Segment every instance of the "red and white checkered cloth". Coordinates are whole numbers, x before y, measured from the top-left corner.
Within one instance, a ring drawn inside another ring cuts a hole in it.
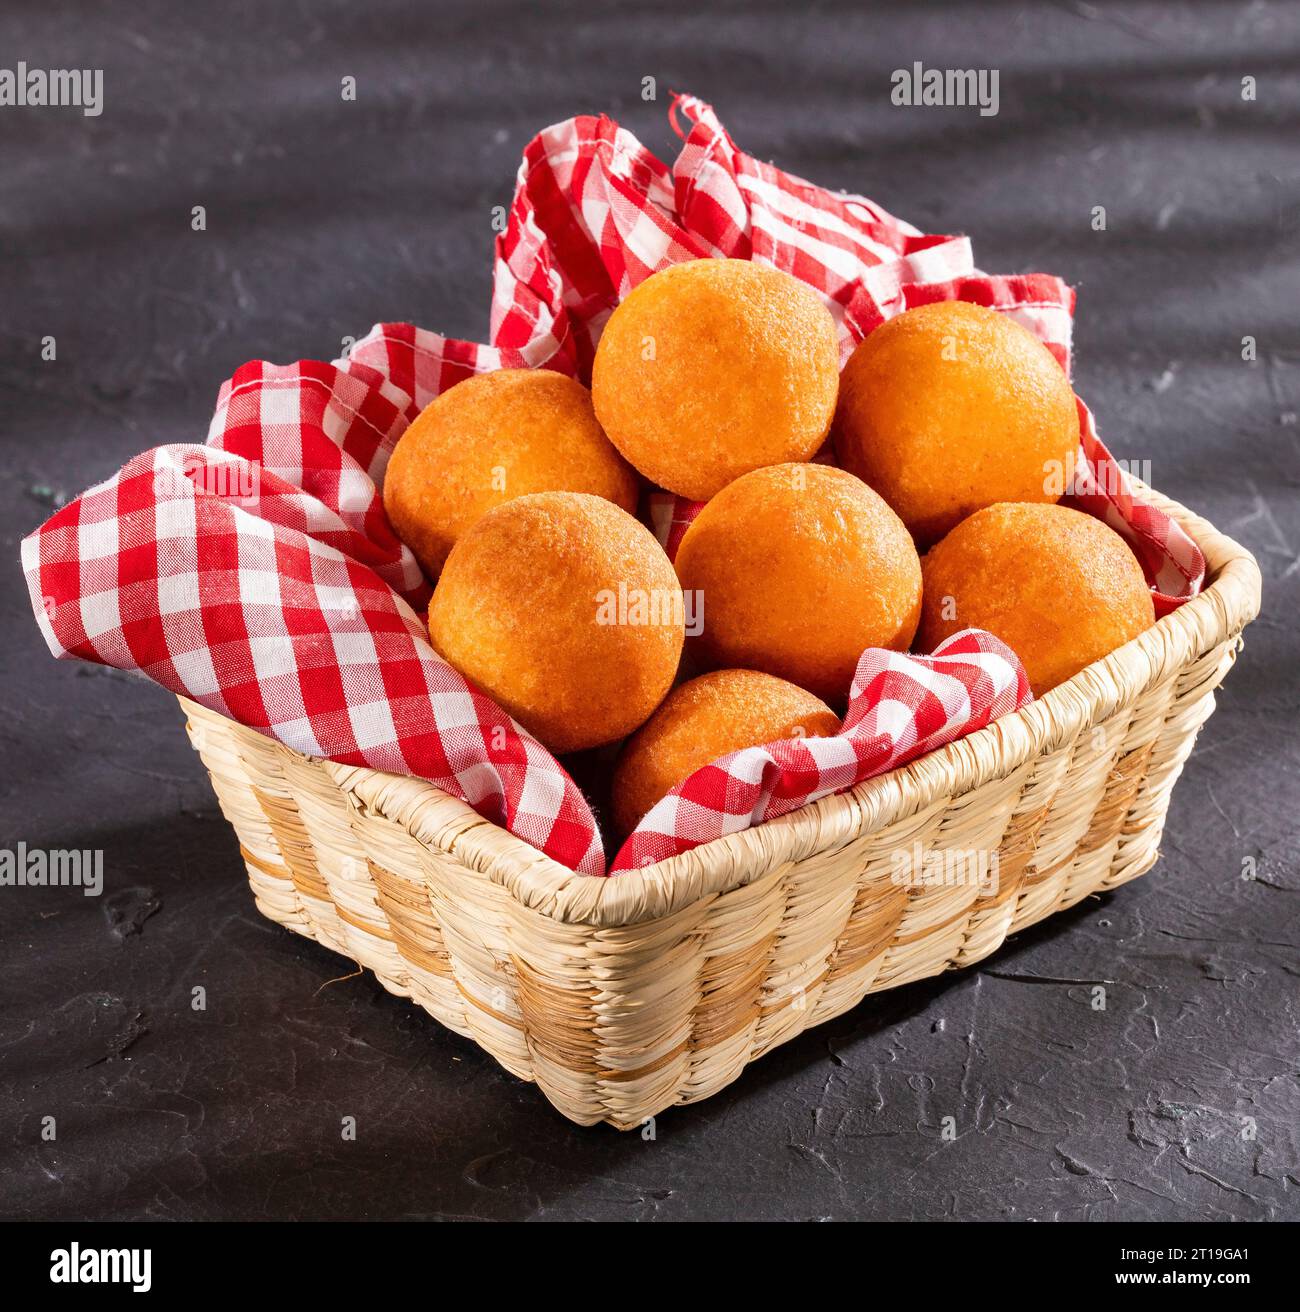
[[[1073,292],[1054,276],[991,277],[975,270],[966,238],[923,234],[862,197],[830,193],[740,153],[707,104],[681,96],[672,108],[690,121],[684,147],[671,170],[609,118],[577,117],[541,132],[526,148],[507,229],[498,242],[489,346],[456,341],[406,325],[380,325],[337,363],[247,364],[222,388],[207,445],[157,447],[62,509],[23,542],[22,559],[37,620],[53,653],[139,671],[164,686],[311,755],[427,778],[570,868],[598,875],[606,868],[599,835],[587,801],[555,758],[432,652],[420,614],[430,595],[414,559],[388,526],[378,489],[396,439],[427,402],[465,376],[502,367],[543,366],[586,378],[603,323],[616,304],[647,275],[673,262],[712,256],[751,258],[785,269],[820,291],[839,324],[843,355],[872,328],[911,305],[944,298],[976,299],[1011,315],[1039,335],[1068,370]],[[866,652],[850,718],[855,728],[809,757],[777,744],[760,782],[720,790],[716,765],[679,789],[669,830],[651,817],[614,864],[618,870],[680,851],[737,827],[854,783],[961,735],[1012,706],[1008,668],[1017,664],[995,639],[966,635],[971,648],[935,659]],[[1166,609],[1196,592],[1205,571],[1198,550],[1166,516],[1139,503],[1095,436],[1090,417],[1081,405],[1081,440],[1091,476],[1080,502],[1128,537]],[[653,492],[649,515],[666,543],[690,521],[690,504]]]
[[[944,641],[930,657],[919,657],[870,648],[861,656],[851,687],[848,712],[836,737],[796,738],[736,751],[698,770],[653,807],[620,850],[610,873],[647,866],[699,844],[699,833],[714,838],[750,828],[900,766],[1029,703],[1033,699],[1023,667],[1011,649],[986,631],[964,630]]]

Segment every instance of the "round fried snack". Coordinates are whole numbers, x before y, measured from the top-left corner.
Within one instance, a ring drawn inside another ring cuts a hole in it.
[[[1077,510],[1057,505],[1010,503],[990,506],[962,521],[923,559],[924,605],[916,649],[928,653],[951,634],[969,627],[984,628],[1007,643],[1020,657],[1035,696],[1039,696],[1149,628],[1155,621],[1153,598],[1139,563],[1123,539],[1101,520]]]
[[[876,329],[857,346],[843,373],[833,439],[840,464],[875,488],[898,513],[922,549],[936,541],[970,513],[997,502],[1056,502],[1072,474],[1080,436],[1077,411],[1069,381],[1052,355],[1035,337],[1004,314],[965,302],[945,301],[909,310]]]
[[[818,698],[791,683],[754,670],[728,669],[705,674],[675,688],[655,713],[625,744],[615,767],[610,795],[615,828],[626,837],[657,801],[701,767],[733,751],[797,736],[831,736],[839,731],[839,718]]]
[[[839,376],[836,328],[829,312],[811,289],[786,273],[745,260],[702,259],[667,268],[644,281],[617,307],[604,329],[594,360],[592,388],[596,413],[613,443],[640,472],[659,486],[694,500],[707,500],[740,475],[763,466],[810,459],[824,442],[834,413]]]
[[[662,700],[674,680],[684,640],[682,596],[670,562],[650,532],[630,515],[604,499],[586,494],[551,492],[518,497],[488,512],[465,532],[449,554],[428,611],[430,634],[435,650],[549,748],[560,754],[615,741],[639,726]]]
[[[447,390],[425,407],[402,436],[390,459],[383,486],[384,505],[395,532],[413,551],[426,573],[435,578],[457,538],[491,508],[515,497],[542,491],[574,491],[601,496],[634,513],[640,488],[635,474],[614,448],[597,422],[589,393],[575,380],[547,370],[509,369],[470,377]]]
[[[708,666],[755,668],[796,683],[836,706],[845,703],[859,657],[868,646],[905,650],[913,637],[921,609],[921,570],[915,547],[904,526],[880,496],[852,475],[831,466],[788,464],[753,471],[728,486],[703,508],[683,537],[675,563],[683,588],[702,592],[703,628],[697,650]]]

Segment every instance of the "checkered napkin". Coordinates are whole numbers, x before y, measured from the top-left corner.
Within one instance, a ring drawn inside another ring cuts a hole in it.
[[[647,866],[713,838],[750,828],[893,769],[977,729],[1032,700],[1025,672],[1011,649],[987,632],[966,629],[944,641],[930,657],[909,656],[880,649],[867,649],[860,659],[851,688],[848,713],[836,737],[796,738],[733,752],[699,770],[651,809],[618,854],[610,873]]]
[[[552,755],[433,654],[421,619],[429,590],[410,552],[391,533],[378,491],[392,446],[427,401],[469,375],[503,367],[542,366],[586,378],[603,323],[620,299],[652,272],[676,261],[713,256],[751,258],[785,269],[821,292],[840,327],[843,353],[881,321],[926,300],[960,297],[995,305],[1035,331],[1068,368],[1072,292],[1055,277],[987,277],[974,268],[966,238],[924,235],[861,197],[832,194],[742,154],[704,103],[681,96],[672,111],[685,145],[671,170],[610,119],[580,117],[545,130],[526,148],[507,230],[498,241],[489,346],[456,341],[406,325],[379,325],[341,361],[246,365],[222,389],[206,446],[170,445],[147,452],[58,512],[22,543],[22,559],[38,623],[54,655],[128,668],[309,755],[424,777],[572,869],[599,875],[605,868],[599,833],[585,799]],[[768,748],[780,776],[750,800],[747,823],[772,813],[773,799],[819,797],[962,735],[1011,706],[1007,650],[986,635],[966,635],[973,648],[926,659],[867,652],[850,718],[865,728],[823,758],[790,756],[786,746]],[[1140,559],[1171,605],[1195,592],[1204,567],[1194,546],[1167,518],[1097,478],[1091,506],[1141,545]],[[627,850],[658,859],[739,827],[733,795],[695,777],[680,789],[671,831],[633,837]],[[665,542],[690,519],[690,505],[654,493],[649,510]],[[1082,409],[1083,443],[1107,459]],[[644,855],[618,857],[616,869],[645,863]]]
[[[389,528],[377,490],[389,453],[409,421],[410,402],[371,370],[305,362],[291,367],[247,364],[222,389],[207,446],[163,446],[136,457],[114,477],[70,503],[23,543],[23,562],[38,620],[53,653],[140,671],[160,684],[308,755],[424,777],[569,866],[591,874],[604,873],[604,856],[587,802],[550,753],[434,654],[418,609],[427,605],[429,589],[416,563]]]

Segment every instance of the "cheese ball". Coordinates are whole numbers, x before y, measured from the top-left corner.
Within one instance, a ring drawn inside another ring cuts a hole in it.
[[[906,650],[914,634],[921,608],[921,569],[914,545],[901,521],[879,495],[849,473],[831,466],[787,464],[754,471],[731,483],[702,509],[681,540],[675,563],[683,588],[702,593],[703,631],[697,646],[706,666],[754,668],[791,681],[835,705],[845,702],[858,660],[866,647]]]
[[[1155,620],[1153,599],[1139,563],[1123,539],[1098,518],[1061,505],[1012,503],[990,506],[966,518],[926,555],[924,562],[924,604],[916,648],[927,653],[956,631],[971,627],[984,628],[1007,643],[1022,660],[1034,695],[1041,695],[1152,626]]]
[[[808,287],[784,272],[744,260],[702,259],[670,267],[641,283],[616,309],[604,329],[594,360],[592,391],[597,416],[615,446],[648,480],[691,500],[707,500],[740,475],[764,466],[811,459],[826,438],[835,410],[839,373],[836,327],[828,310]]]
[[[657,801],[701,767],[733,751],[798,736],[818,737],[835,735],[840,727],[838,717],[818,698],[791,683],[754,670],[728,669],[705,674],[677,687],[651,717],[625,744],[614,770],[611,797],[614,825],[626,837]]]
[[[1044,345],[1006,315],[966,302],[945,301],[909,310],[876,329],[857,346],[842,375],[834,441],[840,464],[875,488],[898,513],[923,550],[970,514],[995,502],[1056,502],[1072,473],[1080,436],[1073,392],[1063,370]]]
[[[548,491],[516,498],[489,511],[466,531],[452,549],[435,589],[429,612],[430,637],[437,652],[555,753],[571,752],[620,739],[644,722],[668,691],[674,679],[684,640],[682,596],[670,562],[649,531],[625,511],[595,495]]]
[[[510,369],[473,376],[448,389],[425,407],[402,436],[390,459],[383,486],[384,505],[395,532],[413,551],[426,573],[435,578],[456,540],[489,509],[515,497],[541,491],[571,491],[598,495],[634,513],[640,488],[635,474],[614,448],[597,422],[589,392],[575,380],[547,370]]]

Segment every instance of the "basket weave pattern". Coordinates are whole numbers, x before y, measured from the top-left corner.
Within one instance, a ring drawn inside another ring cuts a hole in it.
[[[1151,493],[1192,534],[1206,555],[1209,581],[1202,595],[1030,707],[913,764],[758,828],[708,844],[653,869],[602,879],[573,874],[425,782],[311,759],[188,701],[181,704],[225,815],[237,832],[257,905],[264,914],[371,969],[388,990],[416,1001],[446,1026],[475,1040],[512,1073],[537,1083],[557,1109],[574,1121],[632,1128],[670,1105],[706,1099],[771,1048],[855,1006],[865,995],[977,962],[1012,934],[1086,897],[1141,875],[1154,864],[1172,789],[1259,604],[1259,572],[1250,554],[1178,505]],[[995,888],[972,881],[899,883],[897,853],[919,851],[928,858],[948,853],[997,852]]]

